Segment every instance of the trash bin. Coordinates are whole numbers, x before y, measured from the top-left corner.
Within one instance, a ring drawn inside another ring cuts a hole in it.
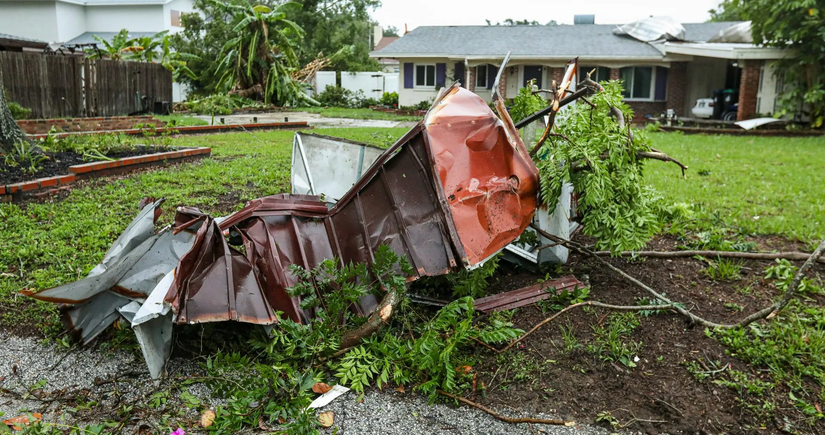
[[[713,91],[713,98],[714,102],[712,119],[723,119],[724,114],[732,110],[732,106],[738,103],[738,90],[734,89],[718,89]]]

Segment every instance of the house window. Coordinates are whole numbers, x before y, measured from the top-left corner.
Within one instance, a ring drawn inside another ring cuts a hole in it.
[[[487,77],[488,73],[487,69],[487,65],[481,65],[474,67],[476,68],[475,77],[475,88],[487,88]]]
[[[654,69],[651,67],[628,67],[621,69],[621,78],[623,82],[624,89],[623,96],[629,99],[648,100],[652,100],[654,80]]]
[[[415,87],[426,87],[435,88],[435,65],[427,65],[417,64],[415,68]]]
[[[176,10],[171,10],[171,26],[176,27],[182,27],[181,20],[181,12]]]
[[[587,77],[587,73],[593,72],[591,75],[591,80],[598,82],[607,81],[610,79],[610,69],[606,67],[583,66],[579,68],[579,74],[582,76],[577,80],[581,80]]]

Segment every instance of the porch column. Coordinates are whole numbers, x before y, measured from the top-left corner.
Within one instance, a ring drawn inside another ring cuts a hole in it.
[[[473,92],[475,92],[476,75],[476,68],[477,67],[473,66],[472,67],[468,67],[469,71],[469,82],[467,88],[469,90]]]
[[[562,81],[564,77],[565,68],[551,68],[551,70],[552,74],[551,79],[556,82],[556,86],[560,86],[563,84]],[[545,88],[549,89],[549,86]]]
[[[500,95],[504,98],[507,98],[506,94],[508,75],[508,71],[506,67],[505,69],[501,71],[501,74],[498,86],[498,91]]]
[[[674,110],[677,116],[683,116],[685,108],[686,80],[687,62],[672,62],[667,76],[666,95],[666,108]]]
[[[761,62],[753,60],[742,61],[744,65],[742,69],[740,83],[738,107],[737,120],[740,121],[753,118],[757,111],[757,100]]]
[[[611,68],[610,70],[609,79],[612,80],[619,80],[620,78],[620,68]]]

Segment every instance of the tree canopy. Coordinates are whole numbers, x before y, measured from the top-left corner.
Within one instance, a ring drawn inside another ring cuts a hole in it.
[[[289,36],[289,47],[280,47],[294,53],[294,66],[301,67],[322,55],[332,59],[329,68],[337,70],[356,71],[380,70],[380,65],[369,57],[370,48],[369,39],[373,25],[369,18],[369,12],[381,3],[377,0],[342,0],[338,1],[298,0],[285,7],[283,1],[265,0],[195,0],[194,7],[199,13],[183,14],[181,19],[185,30],[172,36],[172,46],[176,51],[196,55],[201,59],[187,63],[197,77],[181,79],[190,85],[196,93],[206,95],[224,91],[225,81],[220,80],[226,71],[219,71],[220,63],[215,61],[223,58],[229,53],[223,50],[225,44],[238,36],[235,27],[238,22],[231,11],[233,7],[252,8],[259,5],[274,10],[281,10],[286,14],[281,23],[291,22],[301,32]],[[279,47],[284,41],[273,42]]]
[[[393,26],[389,26],[383,29],[383,36],[388,37],[398,37],[400,36],[398,27]]]
[[[740,0],[723,0],[718,7],[708,11],[711,15],[711,21],[717,22],[726,21],[742,21],[746,20],[743,15],[743,13]]]

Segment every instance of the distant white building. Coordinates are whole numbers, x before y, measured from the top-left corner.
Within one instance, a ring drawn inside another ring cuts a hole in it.
[[[193,12],[193,0],[0,0],[0,27],[3,33],[53,43],[73,44],[94,42],[92,34],[108,39],[122,29],[127,28],[133,36],[141,36],[167,30],[173,33],[182,30],[180,17],[181,13]]]

